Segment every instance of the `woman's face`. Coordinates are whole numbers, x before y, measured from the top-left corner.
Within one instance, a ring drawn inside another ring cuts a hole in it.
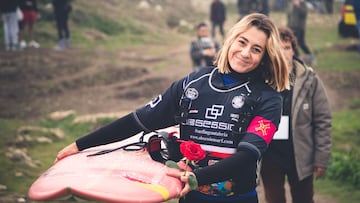
[[[253,70],[258,66],[262,59],[266,50],[265,49],[267,38],[266,34],[262,31],[255,27],[252,27],[247,30],[238,36],[238,37],[231,45],[228,54],[228,60],[232,69],[239,73],[245,73],[249,72]]]

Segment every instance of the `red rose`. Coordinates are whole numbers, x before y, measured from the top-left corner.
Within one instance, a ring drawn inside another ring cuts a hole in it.
[[[201,160],[205,158],[206,154],[206,152],[202,149],[200,145],[192,141],[188,141],[186,142],[182,142],[180,145],[180,151],[184,156],[186,158],[191,161],[195,161],[196,162]]]

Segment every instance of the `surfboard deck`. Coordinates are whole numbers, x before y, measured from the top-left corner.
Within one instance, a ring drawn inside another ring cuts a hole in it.
[[[77,196],[82,198],[106,202],[124,202],[128,203],[137,202],[162,202],[177,197],[182,188],[182,183],[177,179],[166,175],[167,167],[164,165],[151,159],[151,158],[146,150],[134,151],[129,151],[119,150],[103,155],[87,157],[87,155],[106,149],[112,149],[120,146],[124,143],[114,143],[111,144],[92,148],[71,156],[67,157],[53,165],[36,180],[31,186],[28,193],[30,199],[38,201],[53,200],[71,196]]]

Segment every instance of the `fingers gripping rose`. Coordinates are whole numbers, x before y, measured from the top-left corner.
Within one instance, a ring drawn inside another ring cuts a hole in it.
[[[181,141],[180,147],[180,151],[184,156],[186,161],[186,165],[184,170],[182,167],[183,171],[182,175],[172,174],[169,173],[169,175],[180,178],[181,181],[186,183],[184,188],[183,189],[180,194],[180,196],[183,196],[191,190],[195,190],[198,188],[198,184],[196,178],[192,172],[187,173],[187,169],[189,162],[190,161],[197,162],[205,158],[206,156],[206,151],[203,150],[200,145],[192,141]],[[178,164],[172,161],[167,161],[166,164],[168,167],[173,168],[181,169]]]

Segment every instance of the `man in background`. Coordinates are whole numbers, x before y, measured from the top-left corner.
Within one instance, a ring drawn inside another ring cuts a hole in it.
[[[218,45],[215,40],[212,39],[209,35],[209,29],[206,23],[202,22],[197,25],[196,30],[196,37],[195,39],[191,41],[190,50],[190,54],[193,64],[194,70],[198,70],[204,67],[213,66],[213,61],[217,52],[219,48]]]
[[[54,9],[54,12],[56,23],[58,35],[58,43],[56,47],[55,46],[55,50],[62,50],[66,48],[70,48],[70,33],[68,25],[68,21],[69,15],[72,9],[71,2],[70,0],[52,0],[52,4]]]
[[[216,27],[219,27],[219,30],[222,37],[224,39],[225,36],[223,26],[226,19],[226,9],[224,4],[219,0],[214,0],[211,5],[210,12],[210,18],[212,25],[212,36],[215,40],[215,31]]]
[[[308,59],[305,61],[311,64],[315,61],[315,57],[312,54],[312,53],[305,40],[306,35],[306,31],[307,13],[308,12],[306,2],[303,0],[291,0],[287,14],[287,26],[291,29],[292,29],[297,39],[298,44],[302,51],[305,56],[303,57]],[[293,51],[295,51],[295,56],[300,57],[300,53],[298,49],[297,48]]]

